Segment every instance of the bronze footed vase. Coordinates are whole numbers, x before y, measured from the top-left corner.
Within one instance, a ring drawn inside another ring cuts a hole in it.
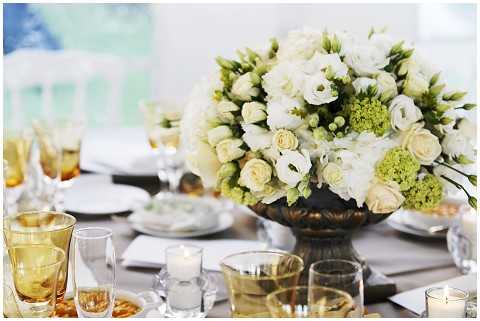
[[[298,255],[304,260],[305,268],[300,279],[301,284],[308,284],[308,273],[310,265],[317,261],[327,259],[341,259],[359,262],[363,269],[365,288],[365,302],[376,302],[392,295],[396,292],[395,284],[377,271],[373,271],[353,247],[352,236],[355,231],[365,226],[378,223],[387,218],[390,214],[374,214],[365,207],[357,208],[354,200],[345,201],[325,187],[312,189],[312,195],[307,199],[300,199],[292,206],[288,207],[284,198],[271,204],[258,203],[250,208],[258,215],[291,228],[296,238],[296,243],[293,253]]]

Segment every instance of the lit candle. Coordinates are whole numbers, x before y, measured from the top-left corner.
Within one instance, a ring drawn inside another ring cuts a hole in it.
[[[447,317],[458,318],[464,318],[466,315],[466,305],[468,294],[464,291],[446,286],[442,288],[439,287],[427,289],[425,293],[426,299],[426,307],[427,317],[432,318],[443,318]]]
[[[180,245],[176,246],[173,246],[166,249],[166,257],[167,271],[170,277],[176,279],[180,281],[188,281],[192,279],[200,276],[202,268],[202,248],[190,245]]]

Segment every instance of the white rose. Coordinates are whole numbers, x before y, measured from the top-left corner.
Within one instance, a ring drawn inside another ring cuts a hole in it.
[[[242,109],[241,113],[244,121],[248,124],[255,123],[266,119],[267,117],[265,110],[266,110],[266,106],[263,104],[256,102],[251,102],[247,103],[244,103]]]
[[[371,76],[377,74],[383,68],[388,65],[389,61],[388,55],[381,50],[371,44],[353,44],[347,52],[344,60],[355,72],[359,76]]]
[[[332,83],[327,79],[323,73],[318,73],[317,75],[306,77],[303,95],[306,101],[311,104],[316,105],[326,104],[335,100],[338,98],[338,93],[332,90]]]
[[[407,148],[417,159],[422,165],[428,165],[432,164],[434,160],[440,156],[442,149],[437,136],[433,135],[429,130],[423,128],[423,122],[418,124],[414,124],[403,137],[402,143],[402,147]]]
[[[279,63],[263,76],[263,81],[262,86],[270,98],[275,99],[279,97],[285,96],[293,98],[300,95],[303,86],[304,76],[302,72],[303,68],[301,62],[292,62],[288,61]]]
[[[392,128],[395,130],[405,131],[414,123],[420,120],[423,116],[421,110],[414,104],[414,100],[410,97],[403,95],[399,95],[392,100],[389,107],[390,116]]]
[[[324,181],[330,186],[334,188],[342,185],[344,181],[344,177],[342,168],[338,165],[334,163],[328,163],[323,170],[322,173]]]
[[[337,53],[331,54],[322,54],[317,52],[310,60],[306,62],[304,69],[307,74],[311,75],[315,74],[319,72],[327,73],[327,71],[332,74],[333,77],[337,79],[342,79],[348,75],[348,69],[347,65],[342,62],[339,55]]]
[[[274,133],[273,138],[272,145],[278,149],[279,151],[290,150],[295,150],[298,146],[298,140],[294,133],[288,130],[284,129],[279,129]]]
[[[285,97],[281,97],[280,99],[276,99],[268,102],[267,105],[267,123],[271,130],[276,129],[282,128],[289,129],[295,129],[302,125],[303,121],[301,117],[292,114],[291,111],[296,108],[302,108],[303,104],[298,100]]]
[[[468,141],[464,135],[458,130],[453,131],[445,135],[442,141],[442,147],[444,153],[451,157],[457,157],[463,154],[463,155],[470,154]]]
[[[358,77],[360,78],[356,78],[352,83],[353,88],[354,87],[356,95],[362,92],[366,92],[366,91],[369,86],[373,86],[377,84],[377,82],[375,79],[364,77]]]
[[[257,192],[263,191],[267,183],[271,180],[272,170],[271,166],[265,161],[260,159],[252,159],[247,161],[240,173],[239,184],[248,188],[252,191]]]
[[[474,145],[476,145],[476,141],[477,131],[476,124],[466,118],[462,118],[459,122],[457,126],[461,134],[473,142]]]
[[[233,136],[233,133],[229,126],[222,125],[209,130],[207,134],[209,144],[213,147],[214,147],[221,141],[225,139],[229,138]]]
[[[241,149],[240,147],[244,142],[240,139],[225,139],[216,145],[216,149],[218,160],[222,163],[226,163],[236,159],[241,158],[245,154],[245,150]]]
[[[302,28],[304,29],[290,31],[287,36],[283,41],[280,41],[279,48],[277,56],[280,61],[287,60],[303,60],[311,58],[317,50],[322,50],[321,41],[322,43],[322,33],[316,30],[308,28]]]
[[[186,162],[187,166],[191,172],[199,176],[202,180],[203,186],[207,188],[214,187],[216,182],[217,173],[221,166],[214,149],[206,143],[197,142],[197,147],[195,151],[187,154],[186,158]]]
[[[409,72],[407,75],[403,85],[403,94],[415,98],[420,97],[424,93],[428,91],[429,87],[429,81],[424,78],[420,73],[416,72]]]
[[[377,75],[377,79],[376,77],[377,82],[378,92],[384,96],[388,96],[390,98],[394,97],[398,95],[397,85],[395,80],[391,75],[390,73],[386,72],[381,72]]]
[[[394,182],[385,183],[381,182],[376,182],[369,188],[366,199],[366,203],[370,211],[374,213],[381,214],[386,214],[391,213],[398,209],[401,206],[405,199],[401,193],[398,184]]]
[[[255,87],[254,86],[251,79],[251,73],[249,72],[241,76],[233,83],[231,91],[233,95],[234,95],[239,99],[245,101],[249,101],[253,98],[251,97],[256,97],[259,93],[259,89]]]
[[[308,151],[302,149],[302,153],[296,151],[292,151],[287,150],[283,154],[277,161],[275,166],[278,178],[283,182],[289,186],[292,187],[296,186],[309,171],[312,165],[309,156]]]
[[[253,151],[257,151],[263,149],[270,148],[271,144],[273,133],[264,128],[256,125],[250,124],[242,124],[242,127],[245,133],[242,136],[242,138],[249,148]]]

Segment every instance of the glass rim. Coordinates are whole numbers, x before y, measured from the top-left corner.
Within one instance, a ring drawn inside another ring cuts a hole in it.
[[[107,237],[112,237],[113,233],[113,232],[110,228],[98,227],[85,227],[87,228],[82,228],[78,229],[73,232],[73,237],[76,239],[87,239],[91,240],[109,238]],[[96,236],[80,235],[80,233],[87,231],[94,231],[94,230],[98,231],[102,231],[106,233],[105,234]]]
[[[176,245],[171,245],[165,248],[165,253],[172,253],[171,251],[174,249],[180,248],[193,249],[196,251],[192,251],[191,254],[203,253],[203,247],[191,244],[174,244]]]
[[[306,291],[315,290],[320,290],[337,293],[341,294],[345,296],[350,299],[353,303],[353,299],[350,294],[345,291],[330,287],[324,286],[318,286],[299,285],[295,286],[284,288],[279,289],[272,292],[267,295],[267,301],[269,296],[273,297],[281,293],[289,292],[293,292]]]
[[[296,274],[302,272],[305,266],[302,258],[297,255],[286,252],[278,251],[259,250],[255,251],[245,251],[232,254],[226,256],[226,257],[222,258],[219,265],[230,273],[234,273],[238,271],[226,264],[225,261],[231,258],[248,254],[270,254],[286,256],[294,258],[298,262],[300,263],[299,268],[295,271],[289,272],[284,274],[280,277],[288,277]],[[255,278],[262,279],[270,279],[273,277],[267,276],[259,276]]]
[[[359,273],[363,273],[363,269],[360,263],[342,259],[325,259],[327,260],[323,260],[317,261],[311,264],[309,270],[309,275],[313,274],[321,276],[325,276],[329,277],[333,276],[338,277],[355,276]],[[331,262],[336,262],[345,263],[354,267],[355,267],[356,271],[352,272],[345,273],[339,274],[333,274],[325,272],[320,272],[315,270],[316,267],[322,264],[329,263],[333,263]]]
[[[425,296],[434,300],[438,300],[441,301],[445,298],[443,298],[443,291],[444,291],[445,287],[437,286],[439,287],[434,287],[426,289],[425,292]],[[453,290],[465,296],[463,297],[449,299],[449,297],[448,301],[467,301],[469,297],[469,293],[466,291],[456,288],[452,287],[448,287],[449,290]],[[435,296],[430,292],[436,291],[438,291],[436,290],[442,291],[442,294],[439,296]]]
[[[56,211],[40,210],[35,211],[28,211],[18,212],[14,214],[7,216],[3,218],[3,231],[10,231],[15,233],[24,234],[40,233],[57,232],[67,230],[75,225],[77,221],[75,217],[69,214],[62,212]],[[62,216],[67,217],[72,220],[71,223],[64,227],[47,231],[23,231],[13,230],[7,227],[6,226],[5,222],[8,222],[19,216],[27,214],[43,214],[50,214]]]
[[[16,244],[18,245],[7,246],[7,250],[9,253],[11,249],[19,249],[24,248],[28,249],[35,248],[47,248],[55,251],[61,254],[61,259],[56,262],[36,267],[16,267],[12,269],[24,270],[43,269],[55,266],[56,265],[61,265],[65,262],[66,258],[66,254],[64,250],[56,246],[44,244]],[[9,255],[10,257],[10,252]]]

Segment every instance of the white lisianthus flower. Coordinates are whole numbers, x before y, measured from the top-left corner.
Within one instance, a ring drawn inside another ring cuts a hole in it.
[[[298,140],[294,133],[288,130],[284,129],[280,129],[275,132],[273,136],[272,145],[280,151],[289,150],[295,150],[298,146]]]
[[[309,171],[312,165],[310,159],[308,151],[302,149],[302,153],[297,151],[293,151],[287,150],[282,155],[277,161],[275,167],[277,174],[278,178],[287,185],[291,187],[295,187]]]
[[[380,51],[386,55],[389,53],[394,44],[394,41],[391,36],[385,33],[373,33],[370,37],[369,42]]]
[[[462,134],[460,130],[455,130],[446,134],[442,141],[442,147],[444,153],[451,157],[457,157],[463,154],[464,155],[470,154],[470,145],[466,137]]]
[[[280,99],[272,100],[267,102],[267,123],[271,130],[283,128],[288,129],[295,129],[304,123],[303,122],[302,118],[298,116],[291,113],[293,109],[298,108],[303,108],[303,103],[297,99],[293,99],[286,97],[281,97]]]
[[[401,192],[399,187],[397,183],[393,182],[384,183],[382,182],[376,182],[372,185],[371,185],[368,191],[366,199],[366,203],[369,210],[374,213],[381,214],[386,214],[391,213],[398,209],[403,203],[405,199]]]
[[[312,58],[305,63],[304,69],[306,74],[313,75],[319,72],[327,73],[327,68],[334,78],[338,79],[342,79],[348,75],[348,69],[347,65],[342,62],[338,53],[330,54],[322,54],[317,52]]]
[[[267,73],[262,77],[263,81],[262,85],[266,92],[273,100],[283,96],[294,98],[295,97],[300,96],[303,85],[304,77],[302,70],[302,63],[286,61],[287,62],[281,62],[275,66]]]
[[[338,93],[332,89],[332,83],[327,79],[323,73],[319,73],[315,75],[307,77],[305,81],[305,85],[303,95],[306,101],[311,104],[316,105],[326,104],[335,100],[338,98]]]
[[[244,121],[248,124],[255,123],[266,119],[267,118],[266,111],[266,107],[264,104],[257,102],[251,102],[243,104],[243,105],[241,113]]]
[[[322,172],[322,176],[324,180],[327,184],[333,188],[335,188],[340,186],[345,183],[344,182],[344,177],[342,168],[338,165],[334,163],[328,163],[325,167]]]
[[[257,151],[263,149],[270,148],[271,144],[273,133],[266,129],[262,127],[256,125],[250,124],[242,124],[242,128],[245,132],[242,136],[242,138],[249,148],[253,151]]]
[[[244,142],[240,139],[225,139],[216,145],[216,149],[218,160],[222,163],[226,163],[236,159],[241,158],[245,154],[245,150],[241,149],[240,147]]]
[[[429,90],[429,81],[423,77],[420,73],[416,72],[409,72],[407,75],[405,80],[403,84],[403,94],[415,98],[417,98]]]
[[[390,98],[394,97],[398,95],[398,91],[396,82],[394,78],[392,77],[390,73],[386,72],[380,72],[377,76],[376,81],[377,79],[377,83],[378,91],[382,96],[386,96]]]
[[[259,159],[251,159],[246,162],[240,173],[240,177],[238,182],[240,186],[244,186],[248,188],[254,192],[259,192],[264,190],[265,186],[271,179],[272,173],[272,169],[270,165],[266,161]]]
[[[316,30],[308,28],[304,28],[300,30],[294,30],[289,32],[286,39],[280,42],[278,51],[277,56],[280,61],[293,60],[304,60],[308,59],[312,57],[316,51],[323,51],[321,44],[322,42],[322,33]]]
[[[256,97],[259,93],[259,89],[254,86],[251,79],[251,74],[252,73],[248,72],[239,77],[233,84],[231,90],[232,94],[236,96],[239,99],[245,101],[251,101],[252,97]]]
[[[214,149],[206,143],[198,142],[196,150],[187,154],[186,161],[187,166],[191,172],[195,174],[201,178],[203,186],[209,188],[215,186],[216,182],[217,173],[221,166]]]
[[[352,87],[353,85],[356,94],[358,94],[362,92],[366,92],[366,91],[369,86],[373,86],[377,84],[377,81],[374,79],[366,77],[358,77],[360,78],[356,78],[352,83]]]
[[[399,95],[392,100],[389,107],[390,116],[392,128],[396,130],[404,131],[410,128],[411,125],[422,119],[423,115],[420,109],[414,104],[414,100],[410,97],[403,95]]]
[[[472,141],[475,146],[476,144],[477,128],[475,123],[466,118],[462,118],[458,123],[457,127],[461,134],[465,137]]]
[[[214,147],[221,141],[225,139],[229,138],[233,136],[233,133],[229,126],[223,125],[214,128],[208,131],[207,135],[209,144],[213,147]]]
[[[350,66],[355,72],[359,76],[370,76],[375,75],[379,73],[381,69],[388,65],[389,59],[386,53],[380,50],[375,46],[371,44],[353,44],[347,52],[344,60],[346,64]]]
[[[409,130],[402,135],[402,147],[408,149],[417,159],[422,165],[431,165],[435,159],[439,157],[442,152],[442,148],[439,142],[438,137],[434,135],[427,129],[423,128],[423,123],[416,123],[411,126]]]

